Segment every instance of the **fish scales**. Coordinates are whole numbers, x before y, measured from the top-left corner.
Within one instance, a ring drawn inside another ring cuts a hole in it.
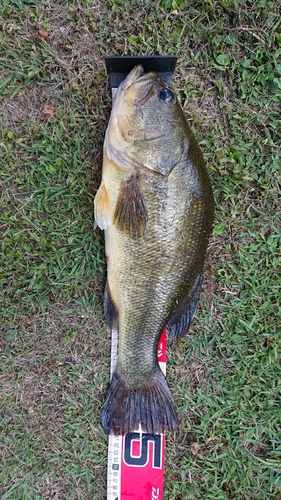
[[[120,86],[113,108],[105,140],[103,176],[101,185],[95,199],[95,215],[97,223],[105,232],[105,244],[107,260],[107,281],[105,311],[109,324],[117,326],[119,331],[119,345],[117,369],[113,376],[102,413],[102,422],[106,431],[118,434],[135,430],[141,422],[144,432],[163,432],[166,426],[173,430],[177,427],[176,410],[170,390],[157,362],[157,346],[163,328],[167,325],[172,339],[180,337],[187,331],[193,316],[200,293],[204,259],[213,220],[213,197],[210,183],[201,152],[188,126],[181,108],[173,93],[159,77],[153,73],[143,76],[141,67],[137,66]],[[161,93],[173,101],[161,103]]]

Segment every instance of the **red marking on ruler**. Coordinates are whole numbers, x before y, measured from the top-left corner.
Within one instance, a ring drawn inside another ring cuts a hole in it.
[[[121,499],[135,499],[150,500],[155,499],[160,500],[163,496],[164,470],[164,451],[165,439],[163,434],[153,435],[139,432],[123,435],[122,449],[123,453],[121,468]]]

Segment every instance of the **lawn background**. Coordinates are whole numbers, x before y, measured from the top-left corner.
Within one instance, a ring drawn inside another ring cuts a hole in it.
[[[100,182],[103,138],[111,107],[111,98],[104,62],[105,55],[135,55],[178,54],[174,84],[189,121],[202,147],[215,193],[216,219],[206,261],[204,289],[196,317],[187,337],[168,350],[168,380],[178,408],[180,426],[175,435],[167,434],[165,500],[205,499],[212,500],[281,499],[280,296],[280,185],[281,5],[279,1],[184,0],[105,0],[55,1],[43,0],[2,0],[0,7],[0,61],[1,257],[0,494],[2,500],[106,500],[107,439],[100,424],[100,413],[109,379],[110,337],[102,311],[102,295],[105,279],[103,233],[93,227],[93,198]]]

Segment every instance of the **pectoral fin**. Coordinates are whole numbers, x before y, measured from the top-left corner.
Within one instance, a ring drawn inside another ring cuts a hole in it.
[[[95,214],[95,221],[98,226],[102,229],[106,229],[112,222],[112,214],[110,210],[108,194],[105,184],[102,182],[97,192],[94,200]]]
[[[180,304],[176,310],[172,312],[168,322],[168,329],[169,339],[173,341],[178,339],[187,333],[188,330],[193,318],[196,309],[200,294],[202,285],[202,274],[199,274],[196,279],[188,297]]]
[[[133,174],[128,181],[122,183],[119,194],[113,219],[113,223],[123,231],[129,234],[129,236],[136,237],[142,236],[145,232],[147,225],[147,210],[146,205],[136,174]]]

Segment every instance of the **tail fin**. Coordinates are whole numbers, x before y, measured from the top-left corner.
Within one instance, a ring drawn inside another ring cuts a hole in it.
[[[177,424],[176,408],[165,378],[160,369],[152,375],[149,386],[138,387],[138,388],[128,386],[116,370],[113,376],[102,411],[102,424],[106,432],[120,435],[137,430],[141,422],[143,431],[151,434],[162,433],[167,426],[172,431],[176,430]]]

